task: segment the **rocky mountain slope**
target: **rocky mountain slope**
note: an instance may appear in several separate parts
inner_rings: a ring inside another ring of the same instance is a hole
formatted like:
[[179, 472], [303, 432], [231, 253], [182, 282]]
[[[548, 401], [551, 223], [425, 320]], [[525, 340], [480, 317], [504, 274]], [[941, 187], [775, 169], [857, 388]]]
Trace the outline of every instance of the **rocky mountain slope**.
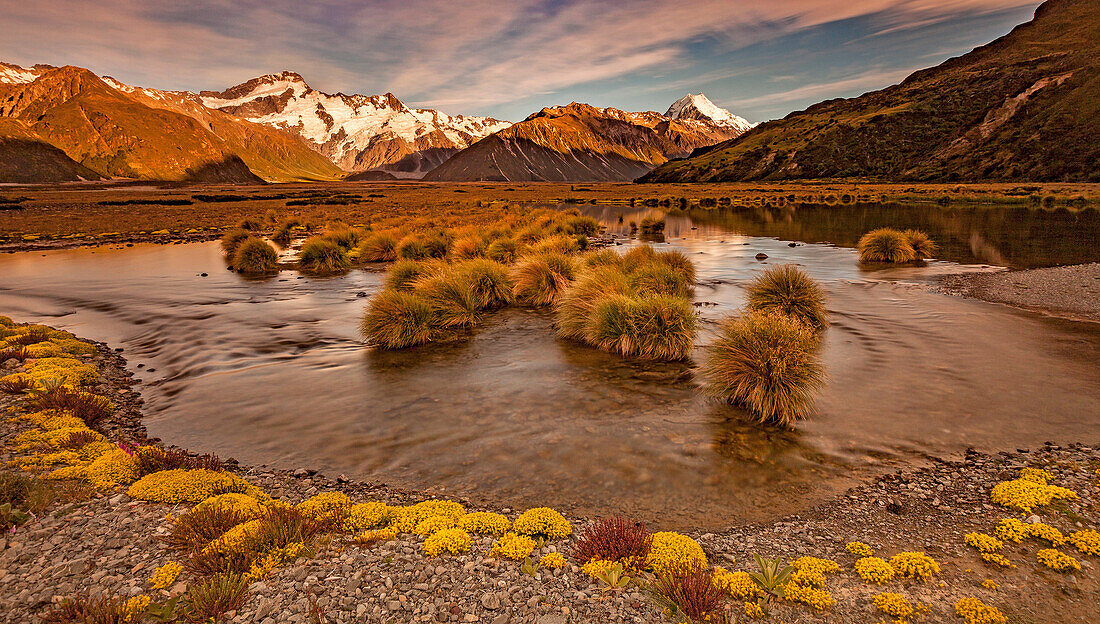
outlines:
[[68, 157], [63, 151], [50, 144], [24, 123], [15, 119], [0, 117], [0, 181], [15, 183], [50, 183], [85, 180], [99, 180], [101, 176]]
[[[4, 63], [0, 68], [0, 117], [19, 122], [21, 126], [86, 168], [104, 176], [147, 179], [240, 182], [283, 181], [306, 179], [336, 179], [342, 172], [295, 137], [201, 106], [191, 94], [134, 88], [77, 67], [53, 67], [41, 65], [26, 69]], [[16, 123], [0, 125], [0, 137], [5, 137], [3, 156], [8, 157], [14, 143]], [[36, 181], [53, 181], [57, 176], [41, 163], [38, 171], [22, 177]]]
[[283, 72], [258, 77], [219, 93], [206, 91], [199, 94], [200, 102], [207, 107], [290, 132], [304, 139], [314, 148], [344, 170], [359, 171], [376, 169], [389, 171], [401, 177], [420, 177], [453, 154], [484, 137], [509, 126], [510, 122], [484, 117], [449, 115], [436, 110], [409, 108], [391, 93], [371, 96], [361, 95], [327, 94], [313, 89], [295, 72]]
[[523, 120], [480, 141], [452, 157], [426, 176], [426, 180], [466, 181], [475, 180], [536, 181], [620, 181], [631, 180], [670, 158], [685, 156], [699, 147], [712, 145], [739, 135], [752, 124], [713, 105], [702, 95], [689, 95], [671, 106], [667, 115], [651, 112], [628, 112], [612, 108], [599, 108], [579, 103], [545, 108]]
[[1048, 0], [1037, 9], [1034, 19], [994, 42], [932, 68], [915, 73], [899, 84], [855, 98], [826, 101], [759, 126], [741, 136], [684, 160], [668, 162], [640, 179], [645, 182], [772, 180], [797, 178], [864, 177], [897, 180], [979, 180], [1100, 181], [1100, 11], [1095, 0]]

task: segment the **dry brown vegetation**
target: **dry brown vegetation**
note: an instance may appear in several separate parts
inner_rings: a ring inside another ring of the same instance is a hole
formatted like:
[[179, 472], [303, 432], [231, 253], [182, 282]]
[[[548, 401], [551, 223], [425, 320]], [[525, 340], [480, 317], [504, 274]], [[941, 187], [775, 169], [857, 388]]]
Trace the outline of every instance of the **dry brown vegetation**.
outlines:
[[0, 213], [0, 246], [19, 247], [42, 245], [48, 239], [66, 237], [60, 244], [76, 245], [121, 240], [211, 239], [248, 218], [256, 223], [270, 222], [273, 234], [278, 230], [270, 216], [319, 225], [334, 218], [351, 225], [372, 224], [377, 231], [415, 222], [443, 228], [458, 225], [493, 225], [503, 214], [521, 211], [511, 204], [546, 203], [629, 203], [678, 207], [770, 204], [795, 202], [830, 203], [905, 201], [950, 202], [965, 204], [998, 203], [1070, 207], [1100, 202], [1100, 184], [880, 184], [845, 181], [779, 183], [663, 184], [599, 183], [584, 186], [550, 183], [483, 183], [353, 182], [276, 184], [247, 186], [110, 183], [93, 183], [16, 187], [0, 190], [0, 196], [19, 199]]

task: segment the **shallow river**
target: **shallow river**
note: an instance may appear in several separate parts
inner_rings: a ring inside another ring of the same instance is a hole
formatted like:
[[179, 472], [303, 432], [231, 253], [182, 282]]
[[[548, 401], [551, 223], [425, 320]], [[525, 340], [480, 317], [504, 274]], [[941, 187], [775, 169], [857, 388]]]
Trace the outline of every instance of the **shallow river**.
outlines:
[[[863, 271], [851, 249], [819, 243], [789, 247], [787, 241], [766, 237], [754, 218], [709, 213], [668, 218], [667, 243], [688, 252], [700, 268], [701, 343], [709, 342], [715, 321], [742, 305], [744, 283], [768, 264], [797, 262], [827, 287], [832, 322], [823, 352], [829, 376], [814, 417], [790, 433], [748, 423], [740, 411], [699, 397], [688, 363], [665, 365], [634, 363], [554, 338], [549, 314], [515, 309], [493, 314], [468, 342], [386, 353], [366, 349], [357, 337], [357, 322], [368, 295], [377, 290], [382, 274], [360, 271], [336, 279], [303, 278], [289, 271], [267, 281], [247, 281], [225, 270], [216, 243], [23, 253], [0, 256], [0, 313], [62, 327], [122, 347], [144, 385], [149, 433], [179, 445], [251, 463], [299, 467], [517, 506], [545, 504], [587, 514], [629, 513], [660, 527], [717, 527], [799, 511], [872, 474], [929, 457], [962, 452], [969, 446], [989, 450], [1034, 446], [1046, 441], [1100, 441], [1100, 324], [1078, 323], [930, 292], [922, 285], [939, 273], [989, 269], [939, 261], [920, 267]], [[601, 206], [585, 208], [623, 235], [646, 212]], [[1062, 243], [1029, 239], [1028, 250], [992, 249], [1002, 258], [1050, 258]], [[989, 234], [977, 228], [958, 235], [973, 241]], [[805, 234], [806, 240], [828, 240], [827, 232]]]

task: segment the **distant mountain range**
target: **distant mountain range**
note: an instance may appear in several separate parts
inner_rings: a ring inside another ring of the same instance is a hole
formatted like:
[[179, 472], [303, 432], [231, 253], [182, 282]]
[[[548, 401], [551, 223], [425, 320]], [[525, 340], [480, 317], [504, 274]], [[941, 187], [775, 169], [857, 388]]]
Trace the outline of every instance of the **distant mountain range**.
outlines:
[[1100, 181], [1100, 4], [1095, 0], [1048, 0], [1037, 9], [1034, 19], [993, 42], [933, 68], [916, 72], [899, 84], [855, 98], [827, 101], [763, 124], [734, 139], [697, 151], [691, 158], [665, 163], [640, 179], [645, 182], [774, 180], [804, 178], [867, 177], [888, 180], [936, 181], [975, 180]]
[[664, 116], [655, 112], [632, 113], [580, 104], [546, 108], [517, 124], [486, 117], [451, 115], [435, 110], [409, 108], [391, 93], [371, 96], [322, 93], [311, 88], [300, 75], [290, 72], [260, 76], [221, 92], [166, 91], [137, 87], [77, 67], [19, 66], [0, 62], [0, 182], [54, 182], [105, 177], [210, 182], [241, 182], [315, 180], [387, 180], [424, 177], [437, 180], [631, 180], [667, 160], [739, 135], [754, 125], [714, 105], [703, 94], [689, 94], [672, 105]]
[[630, 181], [670, 158], [689, 154], [695, 149], [738, 136], [754, 125], [714, 105], [703, 95], [689, 94], [672, 105], [665, 115], [654, 112], [627, 112], [613, 108], [599, 108], [579, 103], [545, 108], [523, 120], [482, 140], [450, 158], [428, 174], [426, 180], [449, 181], [493, 180], [502, 181]]
[[488, 135], [508, 127], [512, 123], [485, 117], [452, 116], [433, 109], [411, 109], [391, 93], [371, 96], [361, 95], [327, 94], [314, 90], [296, 72], [283, 73], [258, 77], [220, 93], [205, 91], [199, 94], [199, 100], [207, 107], [287, 131], [306, 140], [312, 147], [345, 171], [386, 170], [399, 177], [419, 177], [454, 154]]

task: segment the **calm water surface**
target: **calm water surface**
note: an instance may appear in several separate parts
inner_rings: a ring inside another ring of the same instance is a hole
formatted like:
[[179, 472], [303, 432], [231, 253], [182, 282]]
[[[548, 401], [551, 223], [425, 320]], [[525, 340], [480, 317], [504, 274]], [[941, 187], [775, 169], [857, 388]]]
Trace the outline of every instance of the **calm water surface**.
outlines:
[[[514, 505], [547, 504], [580, 513], [625, 512], [666, 527], [716, 527], [795, 512], [879, 471], [972, 447], [990, 450], [1033, 446], [1046, 441], [1100, 441], [1100, 325], [1057, 320], [992, 304], [931, 293], [921, 285], [940, 273], [989, 269], [940, 260], [923, 267], [861, 270], [853, 250], [824, 243], [851, 241], [850, 231], [863, 231], [897, 215], [845, 216], [790, 210], [779, 224], [750, 209], [739, 213], [711, 211], [668, 217], [665, 243], [691, 254], [701, 273], [696, 298], [703, 321], [700, 343], [707, 343], [717, 320], [742, 305], [744, 284], [768, 264], [797, 262], [826, 286], [832, 320], [823, 351], [829, 377], [813, 418], [791, 433], [749, 424], [741, 411], [699, 397], [691, 364], [634, 363], [554, 338], [549, 314], [515, 309], [496, 313], [465, 343], [379, 353], [363, 347], [356, 333], [366, 294], [377, 292], [382, 274], [361, 271], [330, 279], [303, 278], [289, 271], [266, 281], [247, 281], [225, 270], [216, 243], [0, 255], [0, 311], [13, 317], [50, 323], [122, 347], [142, 380], [150, 433], [172, 443], [255, 464], [314, 467], [327, 472]], [[1058, 226], [1036, 227], [1023, 249], [1003, 231], [1021, 215], [982, 220], [970, 215], [951, 229], [943, 255], [957, 261], [1031, 266], [1067, 255]], [[647, 212], [593, 205], [585, 208], [623, 237]], [[788, 239], [812, 242], [789, 248]]]

